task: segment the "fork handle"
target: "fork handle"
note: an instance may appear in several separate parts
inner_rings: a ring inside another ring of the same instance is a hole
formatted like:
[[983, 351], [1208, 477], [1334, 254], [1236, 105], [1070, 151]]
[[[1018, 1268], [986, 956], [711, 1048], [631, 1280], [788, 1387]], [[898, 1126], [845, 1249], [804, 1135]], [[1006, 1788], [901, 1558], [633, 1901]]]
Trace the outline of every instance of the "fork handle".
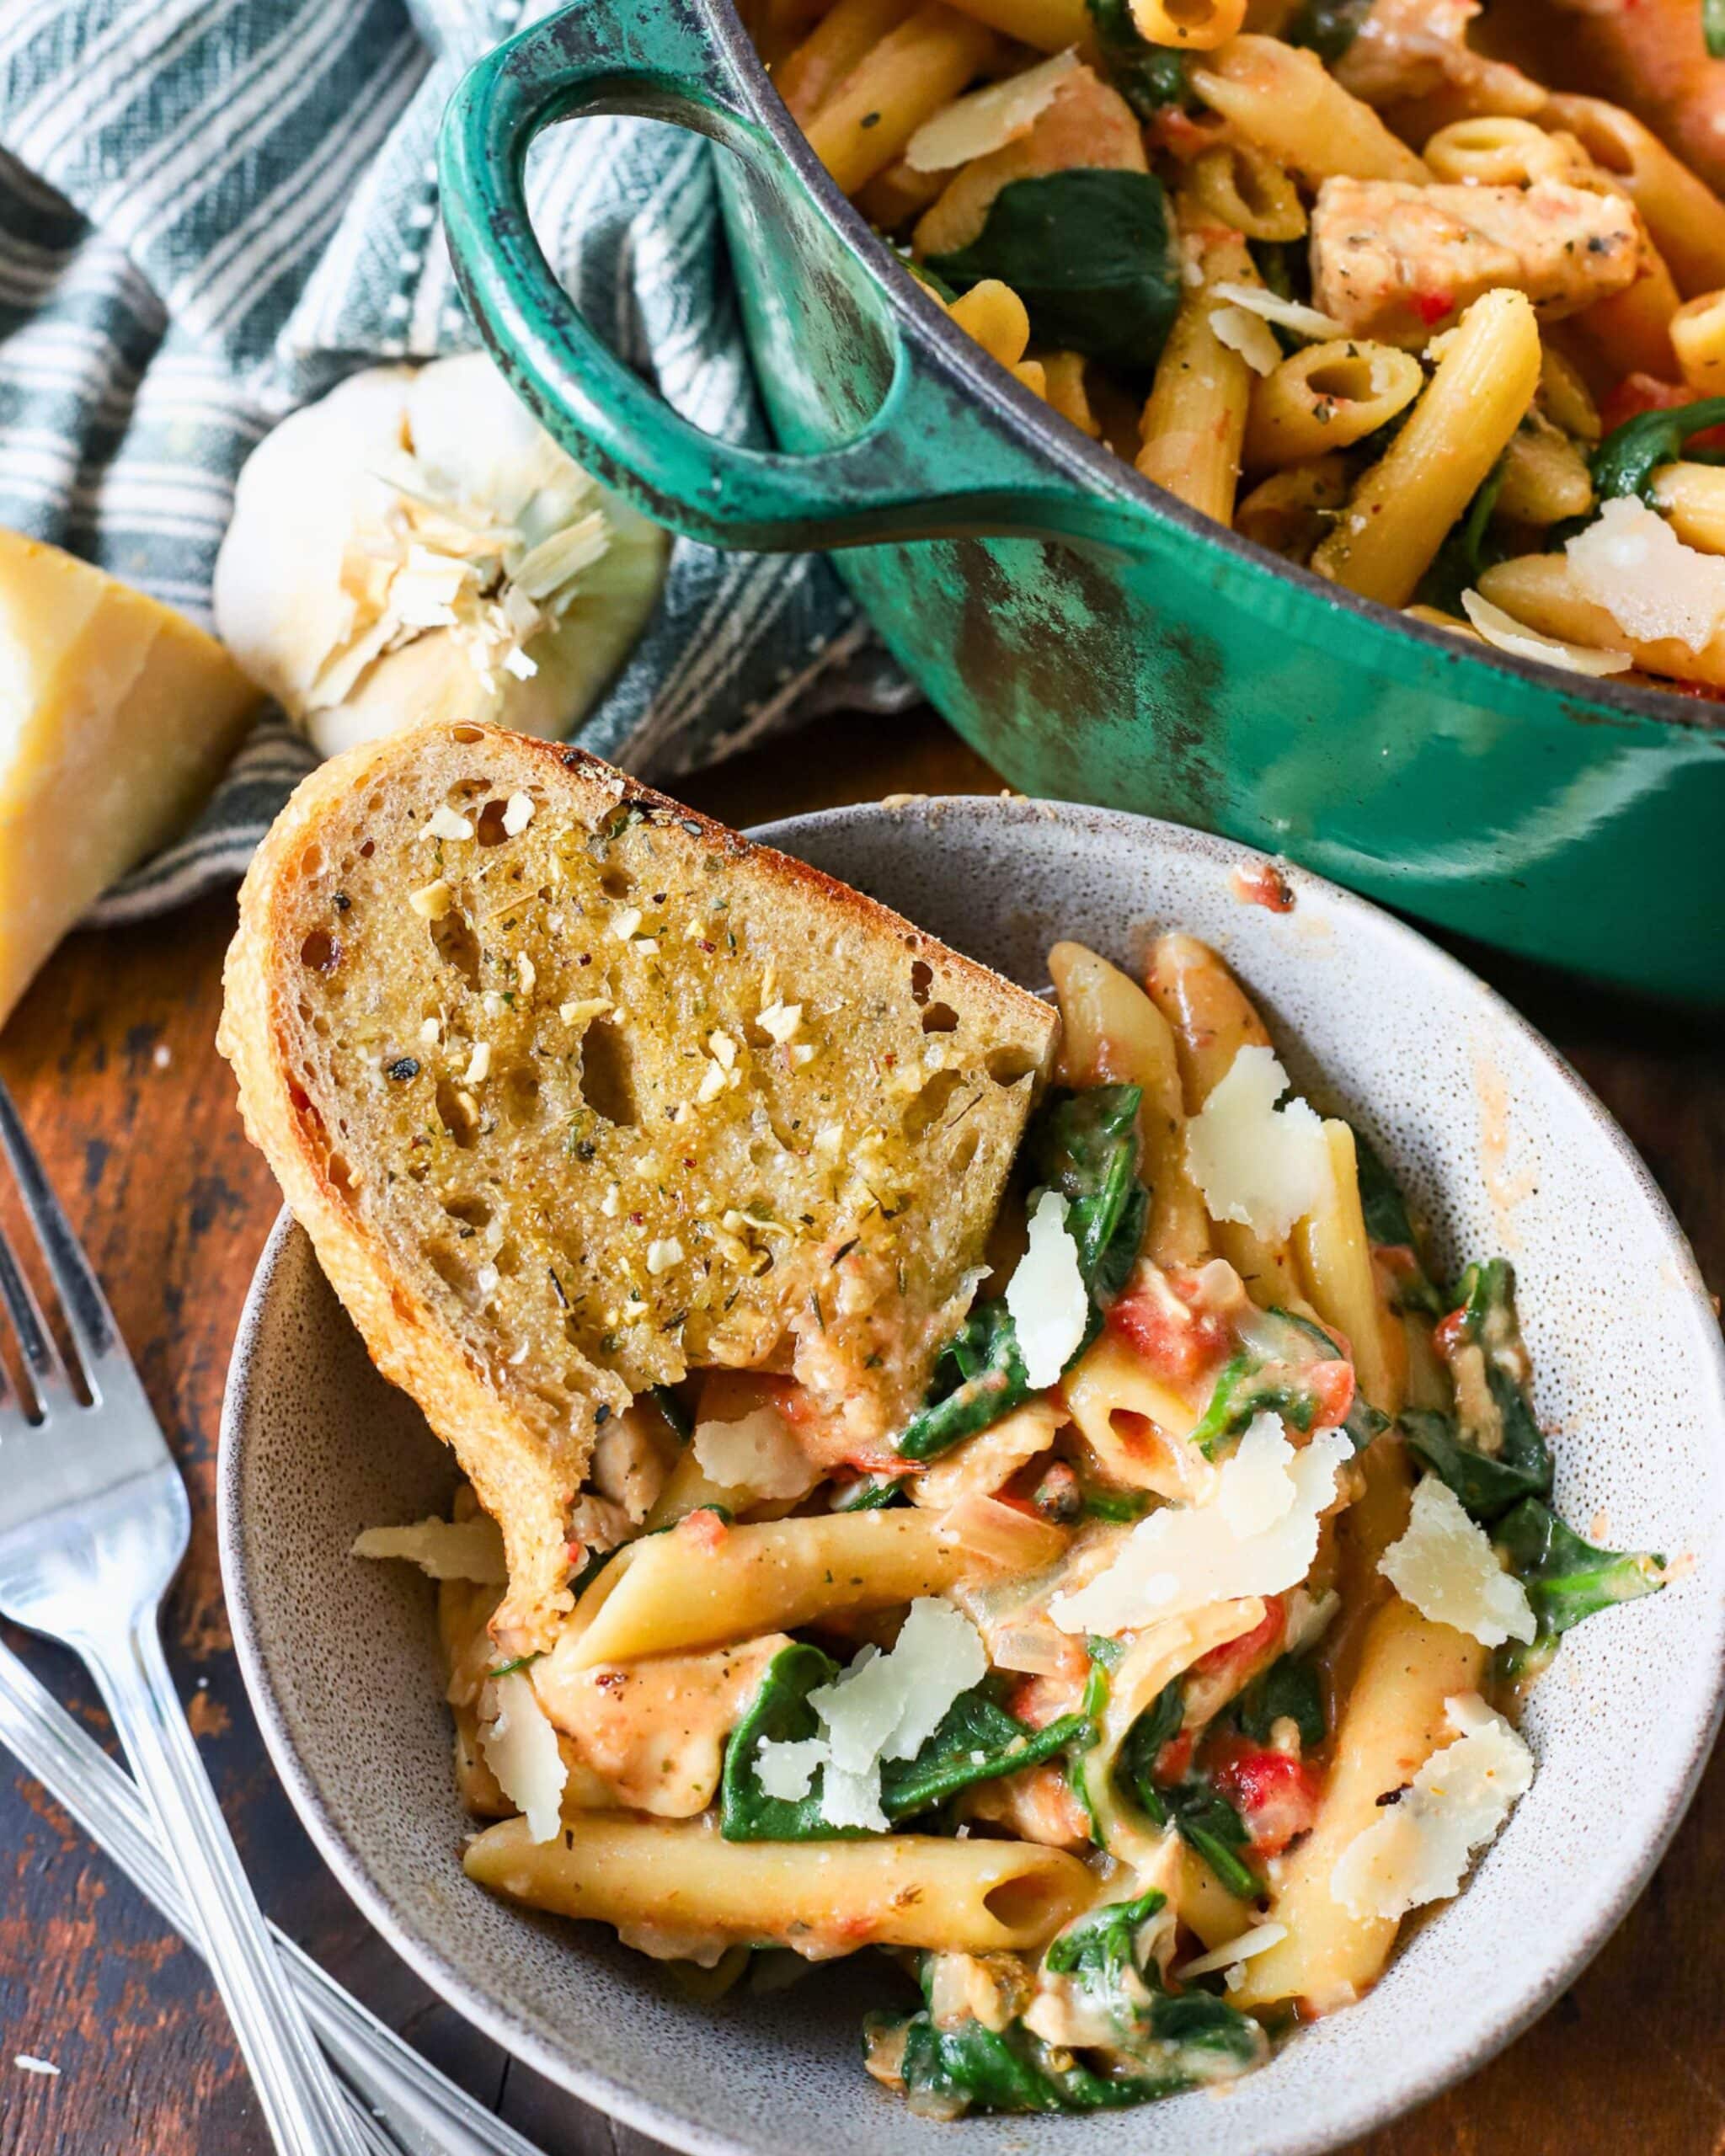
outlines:
[[284, 2156], [366, 2156], [328, 2067], [292, 1996], [180, 1706], [152, 1612], [122, 1633], [81, 1639], [117, 1732], [162, 1829], [162, 1841], [198, 1914], [208, 1964], [227, 2009], [277, 2150]]

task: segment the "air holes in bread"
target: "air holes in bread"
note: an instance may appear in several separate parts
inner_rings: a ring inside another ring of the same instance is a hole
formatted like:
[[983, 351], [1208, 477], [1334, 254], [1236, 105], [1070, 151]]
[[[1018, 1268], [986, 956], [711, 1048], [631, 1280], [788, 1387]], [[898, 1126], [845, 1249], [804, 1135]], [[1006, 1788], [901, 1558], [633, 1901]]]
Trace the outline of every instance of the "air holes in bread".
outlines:
[[505, 1113], [512, 1123], [518, 1126], [530, 1125], [538, 1118], [541, 1102], [541, 1086], [537, 1076], [528, 1068], [515, 1066], [509, 1069], [505, 1075], [501, 1091]]
[[339, 941], [325, 930], [318, 929], [307, 935], [302, 944], [300, 955], [302, 963], [317, 972], [327, 974], [334, 971], [340, 958], [341, 948]]
[[921, 1016], [921, 1028], [925, 1034], [940, 1033], [951, 1033], [957, 1030], [959, 1023], [958, 1013], [948, 1005], [943, 1002], [935, 1002], [927, 1006]]
[[594, 1113], [613, 1125], [628, 1128], [635, 1126], [638, 1116], [633, 1080], [631, 1049], [624, 1033], [602, 1016], [588, 1025], [581, 1038], [579, 1086], [583, 1098]]
[[493, 1216], [491, 1205], [483, 1197], [451, 1198], [445, 1201], [444, 1210], [453, 1219], [471, 1230], [482, 1230], [489, 1225]]
[[496, 798], [488, 800], [479, 813], [475, 824], [475, 836], [477, 843], [483, 847], [494, 846], [503, 842], [508, 835], [505, 828], [505, 801]]
[[990, 1077], [1002, 1086], [1017, 1083], [1029, 1075], [1036, 1066], [1033, 1059], [1018, 1048], [1001, 1048], [993, 1051], [986, 1057], [985, 1066]]
[[452, 905], [447, 912], [430, 924], [430, 935], [442, 962], [457, 970], [470, 990], [478, 990], [480, 970], [480, 947], [478, 937], [461, 906]]
[[912, 963], [911, 969], [911, 999], [919, 1007], [927, 1005], [931, 992], [933, 975], [932, 968], [925, 960], [918, 959]]
[[633, 878], [626, 870], [611, 866], [602, 872], [600, 878], [601, 889], [610, 898], [619, 900], [626, 899], [631, 896], [634, 888]]
[[911, 1101], [904, 1118], [905, 1135], [913, 1140], [919, 1138], [943, 1117], [954, 1090], [961, 1081], [961, 1073], [946, 1070], [934, 1075]]

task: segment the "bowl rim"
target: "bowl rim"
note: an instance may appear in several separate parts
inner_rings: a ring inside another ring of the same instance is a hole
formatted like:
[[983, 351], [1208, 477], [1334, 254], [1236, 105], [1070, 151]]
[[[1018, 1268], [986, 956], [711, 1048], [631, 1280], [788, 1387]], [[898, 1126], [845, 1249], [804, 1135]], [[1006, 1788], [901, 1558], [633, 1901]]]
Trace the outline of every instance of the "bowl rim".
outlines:
[[[285, 1260], [304, 1233], [285, 1205], [275, 1219], [248, 1289], [230, 1360], [221, 1417], [216, 1494], [220, 1562], [224, 1595], [243, 1683], [269, 1753], [301, 1822], [330, 1870], [361, 1913], [427, 1987], [503, 2048], [557, 2086], [690, 2156], [751, 2156], [750, 2146], [659, 2106], [599, 2069], [574, 2062], [517, 2018], [505, 1999], [476, 1991], [435, 1943], [408, 1927], [378, 1887], [296, 1753], [255, 1621], [240, 1522], [245, 1476], [245, 1431], [254, 1394], [254, 1345]], [[1544, 1965], [1514, 2009], [1464, 2053], [1415, 2062], [1393, 2084], [1356, 2098], [1342, 2116], [1282, 2143], [1280, 2156], [1317, 2156], [1391, 2123], [1480, 2070], [1540, 2018], [1596, 1956], [1645, 1889], [1689, 1810], [1725, 1715], [1725, 1657], [1713, 1657], [1709, 1690], [1657, 1826], [1608, 1900], [1594, 1905], [1562, 1955]], [[1697, 1260], [1667, 1199], [1626, 1135], [1573, 1066], [1506, 999], [1453, 956], [1386, 909], [1293, 862], [1276, 862], [1300, 900], [1318, 899], [1342, 916], [1370, 918], [1420, 963], [1445, 973], [1497, 1023], [1518, 1034], [1583, 1114], [1593, 1136], [1625, 1169], [1675, 1262], [1685, 1295], [1707, 1321], [1700, 1331], [1714, 1375], [1712, 1417], [1725, 1437], [1725, 1345]], [[1151, 846], [1231, 867], [1263, 863], [1261, 850], [1163, 820], [1089, 805], [988, 796], [941, 796], [898, 808], [867, 802], [788, 817], [748, 829], [748, 838], [792, 851], [808, 835], [858, 820], [921, 816], [937, 843], [941, 824], [962, 817], [1010, 827], [1052, 819], [1143, 832]]]
[[1332, 583], [1205, 516], [1091, 440], [986, 356], [907, 270], [900, 258], [838, 189], [784, 104], [743, 23], [735, 0], [686, 0], [706, 26], [747, 96], [752, 120], [766, 132], [823, 216], [869, 273], [879, 292], [922, 344], [934, 345], [976, 400], [1007, 424], [1022, 448], [1064, 472], [1092, 494], [1122, 502], [1201, 547], [1218, 551], [1258, 574], [1269, 573], [1310, 600], [1385, 633], [1408, 639], [1434, 657], [1490, 677], [1508, 675], [1526, 689], [1559, 697], [1567, 707], [1560, 715], [1586, 724], [1604, 716], [1651, 721], [1663, 728], [1725, 740], [1725, 712], [1706, 696], [1584, 676], [1462, 637]]

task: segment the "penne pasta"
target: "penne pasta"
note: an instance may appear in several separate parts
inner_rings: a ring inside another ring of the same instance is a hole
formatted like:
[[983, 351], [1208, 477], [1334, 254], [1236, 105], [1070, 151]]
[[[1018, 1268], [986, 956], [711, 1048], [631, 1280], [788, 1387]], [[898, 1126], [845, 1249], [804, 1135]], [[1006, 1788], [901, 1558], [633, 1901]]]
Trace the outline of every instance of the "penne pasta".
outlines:
[[1125, 1342], [1106, 1330], [1063, 1380], [1063, 1393], [1071, 1418], [1109, 1477], [1130, 1488], [1145, 1489], [1172, 1502], [1189, 1502], [1214, 1482], [1213, 1471], [1188, 1438], [1203, 1412], [1158, 1378]]
[[896, 160], [920, 125], [959, 93], [981, 66], [993, 42], [987, 30], [972, 17], [936, 0], [926, 3], [884, 37], [820, 104], [805, 128], [809, 143], [841, 191], [852, 195]]
[[1532, 307], [1522, 293], [1499, 288], [1475, 301], [1445, 339], [1435, 372], [1395, 442], [1358, 483], [1338, 523], [1313, 555], [1313, 569], [1356, 592], [1391, 606], [1407, 605], [1450, 526], [1461, 513], [1518, 428], [1537, 387], [1542, 353]]
[[1245, 462], [1250, 470], [1272, 469], [1307, 462], [1351, 446], [1386, 424], [1413, 403], [1424, 387], [1425, 376], [1415, 355], [1387, 344], [1344, 338], [1308, 345], [1284, 359], [1253, 386], [1244, 446]]
[[1725, 394], [1725, 290], [1704, 292], [1685, 303], [1672, 317], [1668, 329], [1685, 384], [1699, 398]]
[[1183, 214], [1183, 247], [1199, 280], [1188, 286], [1156, 366], [1151, 393], [1144, 408], [1137, 471], [1201, 512], [1225, 524], [1231, 520], [1253, 374], [1246, 359], [1219, 337], [1210, 319], [1221, 306], [1212, 289], [1217, 283], [1257, 284], [1261, 281], [1242, 234], [1226, 227], [1198, 224]]
[[1567, 519], [1583, 516], [1594, 505], [1594, 490], [1586, 457], [1573, 439], [1534, 408], [1506, 446], [1503, 456], [1495, 513], [1510, 521], [1544, 528]]
[[1085, 0], [953, 0], [952, 3], [1001, 35], [1049, 55], [1088, 43], [1092, 26]]
[[1456, 120], [1425, 139], [1421, 154], [1434, 179], [1441, 183], [1525, 186], [1539, 179], [1567, 180], [1573, 176], [1578, 159], [1573, 139], [1557, 136], [1525, 119], [1493, 114]]
[[1668, 380], [1679, 371], [1670, 329], [1680, 304], [1678, 290], [1663, 259], [1649, 243], [1644, 249], [1640, 275], [1625, 290], [1598, 301], [1570, 318], [1573, 333], [1591, 348], [1607, 372], [1616, 378], [1638, 372]]
[[1315, 53], [1267, 37], [1244, 33], [1209, 60], [1188, 70], [1191, 88], [1242, 136], [1313, 185], [1332, 174], [1420, 183], [1430, 177], [1421, 158], [1392, 134], [1374, 110], [1341, 87]]
[[1607, 611], [1583, 594], [1563, 555], [1546, 554], [1516, 558], [1482, 572], [1478, 589], [1487, 600], [1540, 634], [1594, 650], [1626, 652], [1643, 671], [1725, 687], [1725, 632], [1716, 632], [1698, 652], [1675, 638], [1645, 640], [1631, 637]]
[[1293, 2000], [1305, 2011], [1321, 2014], [1354, 1999], [1376, 1979], [1393, 1945], [1398, 1927], [1395, 1919], [1356, 1917], [1332, 1897], [1330, 1876], [1348, 1844], [1377, 1817], [1380, 1797], [1402, 1788], [1450, 1733], [1444, 1718], [1446, 1701], [1476, 1689], [1484, 1671], [1485, 1652], [1474, 1639], [1427, 1620], [1399, 1598], [1391, 1597], [1371, 1623], [1358, 1677], [1337, 1729], [1332, 1767], [1313, 1831], [1290, 1853], [1268, 1919], [1287, 1928], [1284, 1940], [1248, 1963], [1235, 2003], [1254, 2008]]
[[1322, 1126], [1332, 1165], [1332, 1190], [1327, 1206], [1295, 1225], [1295, 1244], [1307, 1295], [1318, 1316], [1348, 1341], [1360, 1389], [1371, 1405], [1393, 1419], [1402, 1406], [1402, 1390], [1384, 1337], [1391, 1316], [1378, 1294], [1361, 1206], [1354, 1135], [1347, 1123], [1331, 1118]]
[[1679, 538], [1687, 544], [1710, 553], [1725, 553], [1725, 468], [1682, 461], [1658, 467], [1652, 478], [1653, 503], [1667, 518]]
[[1192, 163], [1187, 184], [1188, 198], [1198, 216], [1229, 226], [1253, 241], [1290, 242], [1304, 237], [1309, 220], [1289, 173], [1269, 155], [1250, 141], [1233, 141], [1202, 152]]
[[567, 1917], [604, 1921], [650, 1944], [654, 1933], [671, 1942], [782, 1943], [820, 1956], [871, 1945], [975, 1954], [1038, 1949], [1095, 1897], [1096, 1880], [1067, 1853], [1017, 1841], [903, 1835], [799, 1844], [729, 1842], [704, 1823], [589, 1813], [545, 1843], [531, 1841], [524, 1819], [507, 1819], [470, 1842], [463, 1862], [469, 1878], [513, 1900]]
[[1306, 563], [1345, 503], [1350, 483], [1347, 461], [1336, 453], [1295, 464], [1265, 478], [1241, 500], [1236, 512], [1236, 529], [1245, 537], [1290, 558]]
[[1038, 354], [1044, 375], [1044, 394], [1049, 404], [1081, 432], [1092, 439], [1100, 438], [1102, 429], [1090, 403], [1084, 355], [1073, 350]]
[[1131, 19], [1140, 36], [1152, 45], [1178, 50], [1211, 51], [1239, 33], [1247, 14], [1247, 0], [1131, 0]]
[[713, 1532], [697, 1534], [686, 1521], [669, 1534], [633, 1541], [619, 1552], [583, 1594], [555, 1652], [573, 1669], [721, 1644], [771, 1630], [795, 1629], [834, 1612], [882, 1609], [941, 1591], [975, 1569], [975, 1561], [942, 1537], [935, 1520], [920, 1510], [836, 1513], [727, 1528], [713, 1515]]
[[1196, 1265], [1209, 1254], [1210, 1237], [1203, 1199], [1191, 1180], [1185, 1161], [1185, 1116], [1177, 1048], [1167, 1022], [1140, 986], [1124, 974], [1081, 945], [1062, 942], [1053, 947], [1048, 961], [1063, 1014], [1062, 1076], [1075, 1086], [1128, 1082], [1141, 1088], [1140, 1178], [1151, 1191], [1151, 1205], [1143, 1250], [1157, 1265]]
[[791, 114], [805, 129], [818, 110], [884, 39], [911, 17], [918, 0], [836, 0], [836, 3], [774, 71], [774, 83]]

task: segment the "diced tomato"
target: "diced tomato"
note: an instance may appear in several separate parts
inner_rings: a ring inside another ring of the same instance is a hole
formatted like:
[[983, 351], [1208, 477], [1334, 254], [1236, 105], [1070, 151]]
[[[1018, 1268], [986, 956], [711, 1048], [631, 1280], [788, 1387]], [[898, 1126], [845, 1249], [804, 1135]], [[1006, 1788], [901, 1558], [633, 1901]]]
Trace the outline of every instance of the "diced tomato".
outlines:
[[[1599, 414], [1602, 430], [1608, 434], [1626, 421], [1650, 410], [1673, 409], [1697, 401], [1694, 392], [1684, 385], [1670, 383], [1643, 372], [1633, 372], [1620, 381], [1601, 402]], [[1696, 435], [1689, 446], [1710, 450], [1725, 446], [1725, 427], [1716, 427]]]
[[1152, 1778], [1158, 1785], [1171, 1785], [1183, 1780], [1189, 1769], [1194, 1748], [1194, 1732], [1183, 1729], [1162, 1747], [1152, 1769]]
[[1005, 1700], [1005, 1709], [1012, 1717], [1033, 1729], [1042, 1728], [1075, 1710], [1082, 1691], [1088, 1665], [1081, 1648], [1074, 1641], [1075, 1653], [1070, 1668], [1056, 1674], [1026, 1674], [1012, 1689]]
[[1429, 328], [1441, 321], [1455, 309], [1455, 296], [1453, 293], [1416, 291], [1411, 296], [1412, 306], [1422, 322]]
[[1464, 1306], [1453, 1310], [1434, 1326], [1432, 1337], [1434, 1348], [1439, 1356], [1447, 1360], [1457, 1350], [1466, 1337], [1467, 1312]]
[[1204, 1653], [1194, 1666], [1194, 1675], [1206, 1678], [1225, 1670], [1248, 1671], [1279, 1646], [1284, 1625], [1284, 1605], [1279, 1595], [1266, 1598], [1263, 1619], [1250, 1630]]
[[1206, 1764], [1214, 1786], [1238, 1811], [1250, 1833], [1252, 1852], [1261, 1856], [1275, 1854], [1314, 1823], [1320, 1793], [1319, 1777], [1303, 1759], [1239, 1741], [1228, 1740]]
[[1304, 1373], [1305, 1379], [1316, 1401], [1316, 1428], [1333, 1428], [1339, 1427], [1347, 1417], [1354, 1400], [1356, 1386], [1355, 1372], [1350, 1361], [1334, 1359], [1313, 1364]]
[[1156, 1374], [1175, 1385], [1189, 1384], [1226, 1358], [1230, 1342], [1226, 1326], [1213, 1314], [1192, 1312], [1170, 1294], [1156, 1285], [1124, 1294], [1114, 1304], [1108, 1315], [1107, 1325], [1139, 1353]]
[[694, 1548], [707, 1556], [714, 1555], [723, 1545], [729, 1533], [728, 1526], [719, 1513], [709, 1508], [702, 1507], [688, 1513], [678, 1524], [676, 1532]]

